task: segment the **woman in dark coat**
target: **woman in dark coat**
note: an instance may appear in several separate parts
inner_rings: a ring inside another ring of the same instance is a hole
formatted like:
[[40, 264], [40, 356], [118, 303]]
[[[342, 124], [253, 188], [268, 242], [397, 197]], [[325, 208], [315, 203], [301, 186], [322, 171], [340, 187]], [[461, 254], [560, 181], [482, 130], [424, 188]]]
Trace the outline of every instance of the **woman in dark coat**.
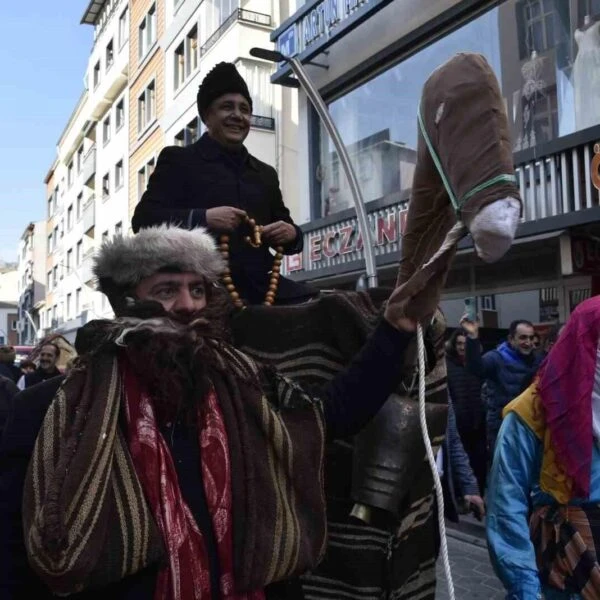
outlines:
[[465, 360], [466, 333], [461, 329], [456, 329], [448, 342], [446, 359], [447, 367], [448, 387], [453, 400], [459, 434], [482, 495], [484, 493], [487, 468], [487, 464], [485, 407], [481, 394], [482, 381], [466, 369]]

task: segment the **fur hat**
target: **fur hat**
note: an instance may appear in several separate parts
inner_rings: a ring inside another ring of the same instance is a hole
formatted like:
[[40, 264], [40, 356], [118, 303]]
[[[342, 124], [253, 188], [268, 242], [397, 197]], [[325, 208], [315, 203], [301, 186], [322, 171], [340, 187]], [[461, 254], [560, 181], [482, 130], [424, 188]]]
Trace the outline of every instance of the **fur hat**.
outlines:
[[159, 226], [142, 229], [134, 236], [125, 237], [120, 236], [104, 243], [94, 259], [93, 271], [98, 283], [98, 289], [107, 295], [116, 313], [118, 308], [140, 281], [158, 272], [189, 272], [201, 275], [211, 282], [217, 281], [225, 266], [212, 237], [202, 228], [188, 230], [165, 224]]
[[0, 363], [13, 363], [16, 359], [16, 352], [13, 346], [7, 345], [0, 345]]
[[204, 122], [204, 116], [213, 101], [226, 94], [237, 93], [245, 97], [252, 109], [252, 100], [246, 83], [237, 70], [234, 63], [220, 62], [206, 75], [201, 84], [197, 96], [197, 104], [200, 117]]

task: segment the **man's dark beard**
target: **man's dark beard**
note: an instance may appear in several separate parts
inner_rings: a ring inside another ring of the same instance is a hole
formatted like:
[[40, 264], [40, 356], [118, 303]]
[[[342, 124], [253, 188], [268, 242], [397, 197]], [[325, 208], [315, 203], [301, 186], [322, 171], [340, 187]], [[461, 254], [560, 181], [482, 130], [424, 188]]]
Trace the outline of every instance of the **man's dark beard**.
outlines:
[[134, 316], [134, 312], [143, 313], [142, 321], [130, 328], [124, 328], [127, 332], [123, 339], [124, 351], [134, 372], [152, 398], [157, 418], [160, 424], [165, 424], [183, 417], [190, 425], [197, 422], [197, 409], [211, 387], [210, 371], [216, 367], [214, 353], [207, 339], [220, 339], [225, 341], [229, 339], [229, 316], [230, 304], [227, 296], [223, 296], [220, 289], [213, 289], [206, 308], [194, 313], [168, 313], [157, 303], [137, 303], [137, 310], [132, 310], [129, 316]]

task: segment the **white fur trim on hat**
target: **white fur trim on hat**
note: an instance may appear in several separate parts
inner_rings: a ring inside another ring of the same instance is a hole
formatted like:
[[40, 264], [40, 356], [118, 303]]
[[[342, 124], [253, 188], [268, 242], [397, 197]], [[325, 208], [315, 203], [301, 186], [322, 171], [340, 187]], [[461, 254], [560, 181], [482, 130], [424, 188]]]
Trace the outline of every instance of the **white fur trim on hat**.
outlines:
[[195, 273], [204, 276], [210, 281], [216, 281], [224, 270], [225, 265], [213, 239], [203, 228], [188, 230], [165, 224], [159, 226], [142, 229], [135, 235], [127, 237], [118, 236], [104, 243], [94, 259], [93, 272], [98, 281], [110, 280], [120, 287], [137, 285], [140, 281], [160, 271], [171, 268], [183, 272]]

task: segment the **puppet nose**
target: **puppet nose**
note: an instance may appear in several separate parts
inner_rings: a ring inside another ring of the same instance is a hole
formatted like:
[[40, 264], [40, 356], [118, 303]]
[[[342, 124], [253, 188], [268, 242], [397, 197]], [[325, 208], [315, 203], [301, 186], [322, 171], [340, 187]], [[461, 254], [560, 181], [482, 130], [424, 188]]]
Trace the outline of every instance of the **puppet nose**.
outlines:
[[520, 202], [514, 198], [503, 198], [483, 208], [473, 219], [470, 229], [478, 256], [487, 263], [498, 261], [509, 249], [515, 236], [520, 214]]

